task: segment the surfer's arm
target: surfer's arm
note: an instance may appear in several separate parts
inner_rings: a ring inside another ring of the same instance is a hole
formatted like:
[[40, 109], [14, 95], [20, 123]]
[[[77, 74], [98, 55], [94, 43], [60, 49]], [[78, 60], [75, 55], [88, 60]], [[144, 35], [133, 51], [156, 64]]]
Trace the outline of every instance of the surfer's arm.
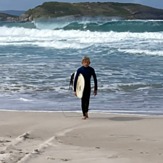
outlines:
[[93, 71], [93, 75], [94, 83], [94, 95], [97, 95], [97, 79], [95, 71]]
[[76, 96], [76, 90], [77, 80], [79, 75], [79, 71], [77, 71], [74, 79], [74, 92]]

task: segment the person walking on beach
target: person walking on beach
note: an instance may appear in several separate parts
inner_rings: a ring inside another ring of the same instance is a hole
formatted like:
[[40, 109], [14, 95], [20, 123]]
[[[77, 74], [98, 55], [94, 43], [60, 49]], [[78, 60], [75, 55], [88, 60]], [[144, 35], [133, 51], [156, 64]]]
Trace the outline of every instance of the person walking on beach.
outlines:
[[79, 74], [82, 74], [85, 80], [85, 85], [82, 98], [81, 99], [81, 106], [83, 114], [83, 119], [87, 119], [88, 117], [89, 104], [91, 91], [91, 78], [93, 75], [94, 83], [94, 95], [97, 95], [97, 79], [96, 74], [94, 68], [93, 68], [90, 66], [89, 66], [91, 62], [90, 63], [90, 58], [88, 57], [83, 57], [82, 62], [82, 66], [77, 70], [76, 75], [74, 81], [74, 93], [76, 96], [76, 89], [77, 81]]

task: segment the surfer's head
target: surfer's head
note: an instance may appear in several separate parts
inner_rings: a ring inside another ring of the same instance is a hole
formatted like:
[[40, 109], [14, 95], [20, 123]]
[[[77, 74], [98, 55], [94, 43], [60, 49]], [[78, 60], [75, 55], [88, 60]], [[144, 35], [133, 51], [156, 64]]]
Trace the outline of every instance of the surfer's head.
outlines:
[[82, 65], [86, 67], [90, 65], [91, 61], [90, 63], [90, 58], [86, 56], [85, 55], [82, 59]]

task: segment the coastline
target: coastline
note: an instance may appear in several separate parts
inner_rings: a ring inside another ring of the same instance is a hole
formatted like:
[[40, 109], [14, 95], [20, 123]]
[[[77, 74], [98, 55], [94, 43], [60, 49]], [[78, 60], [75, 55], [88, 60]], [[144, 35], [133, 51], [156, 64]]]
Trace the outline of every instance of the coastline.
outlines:
[[5, 163], [40, 163], [69, 162], [75, 163], [88, 162], [93, 163], [97, 162], [104, 163], [135, 163], [140, 162], [147, 163], [162, 163], [163, 157], [163, 139], [162, 141], [163, 133], [162, 128], [163, 120], [163, 116], [147, 116], [116, 114], [90, 113], [90, 118], [87, 120], [81, 120], [82, 114], [74, 112], [38, 112], [4, 111], [0, 111], [0, 162]]

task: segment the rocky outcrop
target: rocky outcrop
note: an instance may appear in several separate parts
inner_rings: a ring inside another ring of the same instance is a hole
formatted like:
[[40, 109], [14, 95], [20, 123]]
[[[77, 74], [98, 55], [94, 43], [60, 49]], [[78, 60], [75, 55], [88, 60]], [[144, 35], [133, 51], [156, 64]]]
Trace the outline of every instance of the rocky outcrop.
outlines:
[[18, 17], [7, 15], [0, 16], [0, 20], [7, 21], [20, 21], [22, 22], [31, 21], [35, 19], [45, 18], [54, 18], [59, 17], [72, 16], [76, 18], [81, 17], [98, 17], [96, 16], [103, 17], [108, 17], [112, 18], [113, 17], [117, 17], [121, 19], [155, 19], [155, 20], [159, 19], [163, 19], [163, 10], [150, 7], [138, 4], [127, 3], [123, 3], [103, 2], [95, 2], [89, 3], [91, 2], [79, 3], [73, 3], [53, 2], [45, 2], [45, 3], [27, 11], [25, 13]]
[[0, 21], [5, 21], [12, 22], [19, 21], [19, 17], [17, 16], [15, 16], [3, 13], [0, 13]]

